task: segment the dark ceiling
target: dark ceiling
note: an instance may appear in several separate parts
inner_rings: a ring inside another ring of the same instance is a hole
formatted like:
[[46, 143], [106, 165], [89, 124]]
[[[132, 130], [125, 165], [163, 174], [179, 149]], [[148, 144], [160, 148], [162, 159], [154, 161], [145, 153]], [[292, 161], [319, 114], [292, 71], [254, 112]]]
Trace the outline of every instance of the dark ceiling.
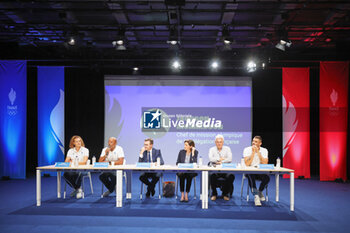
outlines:
[[[55, 59], [126, 59], [143, 60], [168, 57], [177, 55], [193, 59], [204, 59], [214, 55], [223, 56], [228, 59], [244, 54], [244, 56], [259, 56], [265, 59], [278, 56], [284, 59], [296, 59], [302, 56], [308, 59], [329, 55], [335, 58], [347, 56], [350, 42], [350, 1], [318, 1], [262, 0], [258, 1], [248, 0], [225, 1], [219, 0], [204, 1], [176, 0], [154, 0], [146, 1], [126, 0], [122, 1], [104, 0], [63, 0], [31, 1], [1, 0], [0, 8], [0, 58]], [[274, 48], [281, 39], [292, 41], [292, 46], [284, 52]], [[124, 39], [126, 50], [116, 50], [111, 43], [119, 39]], [[73, 47], [66, 43], [73, 37], [76, 43]], [[170, 40], [180, 41], [178, 45], [172, 46]], [[225, 45], [224, 39], [231, 42]]]

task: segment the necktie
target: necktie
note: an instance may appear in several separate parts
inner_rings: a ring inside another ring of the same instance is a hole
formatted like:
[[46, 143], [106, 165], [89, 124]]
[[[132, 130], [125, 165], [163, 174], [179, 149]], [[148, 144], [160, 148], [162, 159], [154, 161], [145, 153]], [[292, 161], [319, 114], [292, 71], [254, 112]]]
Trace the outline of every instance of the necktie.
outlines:
[[150, 153], [148, 150], [147, 154], [148, 152], [148, 162], [151, 162]]

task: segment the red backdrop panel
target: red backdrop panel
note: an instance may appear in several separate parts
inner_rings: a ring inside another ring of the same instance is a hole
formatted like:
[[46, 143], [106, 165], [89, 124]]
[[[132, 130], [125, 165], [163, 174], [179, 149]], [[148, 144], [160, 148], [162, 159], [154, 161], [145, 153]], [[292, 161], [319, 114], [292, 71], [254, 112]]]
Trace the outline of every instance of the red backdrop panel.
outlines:
[[[306, 178], [310, 178], [310, 121], [309, 80], [309, 68], [283, 68], [282, 90], [283, 112], [283, 166], [295, 170], [295, 177], [302, 176]], [[288, 177], [286, 174], [284, 177]]]
[[347, 130], [348, 104], [348, 90], [349, 68], [349, 62], [321, 62], [320, 65], [320, 180], [323, 181], [333, 180], [340, 178], [346, 180], [346, 176]]

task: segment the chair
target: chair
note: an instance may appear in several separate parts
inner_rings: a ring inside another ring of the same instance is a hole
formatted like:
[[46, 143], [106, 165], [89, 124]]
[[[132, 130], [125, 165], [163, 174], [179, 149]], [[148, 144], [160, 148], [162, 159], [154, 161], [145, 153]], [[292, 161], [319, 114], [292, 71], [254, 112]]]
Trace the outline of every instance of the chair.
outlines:
[[[125, 180], [125, 185], [127, 185], [127, 176], [125, 171], [124, 170], [123, 176]], [[101, 186], [102, 184], [101, 198], [103, 198], [104, 189], [104, 185], [102, 182]], [[126, 165], [126, 160], [124, 157], [123, 165]]]
[[[163, 185], [163, 174], [162, 172], [160, 178], [158, 182], [159, 194], [159, 198], [160, 200], [162, 195], [161, 192], [161, 182]], [[140, 199], [144, 198], [143, 197], [143, 188], [144, 190], [146, 185], [142, 182], [141, 182], [141, 186]]]
[[[178, 179], [178, 175], [176, 175], [176, 179], [175, 188], [176, 186], [175, 196], [176, 200], [178, 197], [178, 188], [179, 184]], [[194, 182], [194, 199], [196, 199], [196, 178], [198, 176], [195, 176], [194, 178], [193, 176]]]
[[[220, 177], [219, 179], [218, 177], [218, 184], [220, 184], [216, 186], [218, 187], [222, 190], [221, 186], [225, 179]], [[210, 177], [208, 181], [209, 182], [208, 187], [209, 191], [208, 193], [210, 198], [211, 196], [212, 189], [211, 188]], [[230, 192], [230, 197], [231, 199], [234, 189], [234, 187], [232, 183], [232, 188]]]
[[[90, 172], [87, 172], [87, 174], [82, 176], [82, 188], [83, 192], [82, 195], [83, 200], [85, 198], [84, 183], [85, 178], [89, 178], [91, 191], [91, 194], [93, 194], [93, 188], [91, 174]], [[65, 181], [64, 189], [64, 193], [63, 197], [65, 200], [66, 196], [66, 192], [67, 182]]]
[[[241, 189], [241, 199], [243, 195], [244, 180], [247, 179], [248, 179], [246, 175], [247, 174], [242, 174], [242, 178]], [[249, 201], [249, 190], [250, 190], [249, 186], [249, 182], [248, 181], [247, 190], [247, 195], [246, 200]], [[267, 202], [268, 200], [268, 184], [265, 189], [266, 189], [266, 195], [265, 197]]]
[[[210, 175], [209, 173], [208, 186], [208, 190], [209, 188], [208, 194], [210, 198], [211, 196], [211, 190], [212, 192], [210, 180]], [[219, 186], [222, 191], [222, 188], [221, 187], [222, 183], [224, 180], [224, 178], [220, 178], [222, 177], [218, 178], [218, 184], [221, 184], [221, 185], [217, 185], [218, 188]], [[230, 197], [231, 199], [234, 190], [234, 186], [232, 182], [232, 184], [230, 193]], [[208, 162], [208, 166], [210, 167], [214, 164], [212, 162]]]

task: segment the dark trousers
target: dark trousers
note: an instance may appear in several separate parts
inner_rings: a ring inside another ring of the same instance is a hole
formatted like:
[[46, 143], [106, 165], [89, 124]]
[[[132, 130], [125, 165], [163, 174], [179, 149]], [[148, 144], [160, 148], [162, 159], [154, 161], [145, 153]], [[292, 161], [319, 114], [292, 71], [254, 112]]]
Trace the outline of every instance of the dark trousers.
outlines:
[[178, 178], [179, 176], [180, 184], [180, 191], [183, 192], [184, 192], [185, 188], [185, 179], [186, 181], [186, 191], [187, 193], [190, 192], [191, 184], [192, 180], [196, 175], [197, 177], [197, 173], [177, 173]]
[[99, 177], [99, 178], [101, 181], [111, 193], [113, 193], [115, 189], [116, 185], [116, 177], [115, 173], [109, 172], [103, 172]]
[[64, 172], [63, 176], [66, 181], [73, 189], [77, 189], [81, 187], [82, 179], [83, 174], [80, 172]]
[[[246, 176], [248, 177], [249, 185], [251, 189], [253, 194], [256, 195], [258, 194], [258, 191], [261, 192], [265, 189], [270, 180], [270, 177], [268, 175], [262, 174], [247, 174]], [[262, 181], [261, 182], [259, 188], [259, 190], [257, 190], [256, 185], [256, 180]]]
[[147, 185], [147, 190], [150, 191], [154, 191], [154, 188], [156, 184], [159, 180], [159, 177], [160, 175], [156, 173], [142, 173], [140, 177], [139, 176], [140, 181]]
[[[212, 192], [212, 196], [217, 196], [217, 192], [216, 188], [221, 186], [222, 184], [222, 195], [225, 196], [229, 196], [233, 190], [234, 188], [233, 183], [235, 179], [235, 178], [234, 174], [224, 173], [214, 173], [210, 175], [210, 180]], [[222, 179], [222, 181], [219, 181], [219, 179]]]

